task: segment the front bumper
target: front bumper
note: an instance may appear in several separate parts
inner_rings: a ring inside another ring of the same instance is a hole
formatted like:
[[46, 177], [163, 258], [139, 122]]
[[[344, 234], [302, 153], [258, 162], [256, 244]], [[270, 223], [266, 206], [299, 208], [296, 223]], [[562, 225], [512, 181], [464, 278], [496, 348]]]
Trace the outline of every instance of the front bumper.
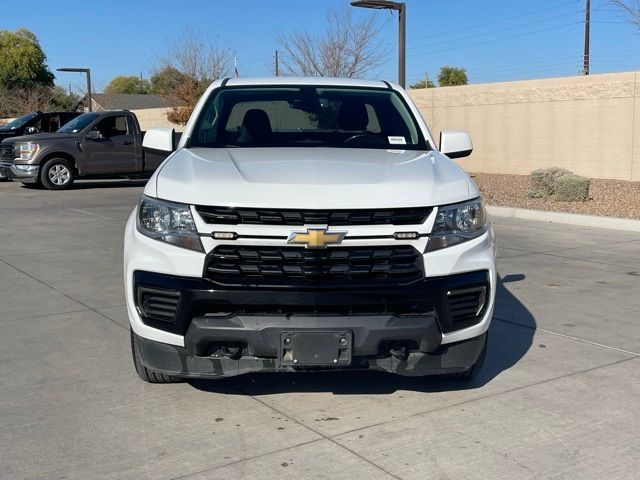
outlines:
[[[184, 338], [184, 347], [142, 339], [140, 353], [144, 365], [167, 374], [188, 377], [219, 377], [254, 371], [291, 371], [299, 368], [282, 362], [281, 340], [284, 333], [345, 332], [350, 339], [351, 363], [340, 368], [373, 369], [408, 375], [430, 375], [463, 371], [472, 366], [482, 349], [483, 335], [449, 346], [442, 345], [442, 332], [458, 330], [476, 325], [481, 321], [489, 306], [484, 300], [477, 315], [470, 319], [456, 320], [448, 303], [449, 293], [477, 288], [490, 290], [489, 271], [479, 271], [422, 280], [400, 288], [284, 291], [257, 289], [222, 289], [201, 278], [188, 278], [136, 271], [134, 275], [135, 307], [145, 326], [179, 335]], [[238, 355], [229, 355], [230, 349]]]
[[[290, 372], [316, 370], [281, 364], [277, 358], [246, 356], [236, 359], [227, 357], [205, 356], [194, 355], [186, 348], [139, 338], [139, 350], [143, 364], [148, 368], [170, 375], [186, 378], [202, 378], [206, 379], [227, 377], [254, 372]], [[473, 366], [480, 357], [485, 346], [487, 334], [485, 333], [478, 337], [452, 344], [441, 346], [429, 353], [417, 352], [410, 353], [404, 358], [397, 358], [393, 356], [354, 356], [350, 367], [338, 367], [342, 370], [377, 370], [407, 376], [439, 375], [466, 371]], [[327, 366], [327, 370], [333, 369]]]
[[39, 172], [39, 166], [35, 165], [29, 165], [30, 169], [26, 170], [19, 169], [15, 164], [3, 162], [5, 163], [0, 163], [0, 178], [6, 178], [19, 181], [23, 183], [37, 183]]

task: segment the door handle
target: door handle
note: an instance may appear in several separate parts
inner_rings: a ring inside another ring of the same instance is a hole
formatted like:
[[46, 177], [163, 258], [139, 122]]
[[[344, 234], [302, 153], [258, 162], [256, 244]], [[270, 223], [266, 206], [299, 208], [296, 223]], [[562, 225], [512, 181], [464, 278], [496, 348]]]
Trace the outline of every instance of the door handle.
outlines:
[[130, 141], [124, 141], [123, 140], [122, 145], [131, 145], [134, 143]]

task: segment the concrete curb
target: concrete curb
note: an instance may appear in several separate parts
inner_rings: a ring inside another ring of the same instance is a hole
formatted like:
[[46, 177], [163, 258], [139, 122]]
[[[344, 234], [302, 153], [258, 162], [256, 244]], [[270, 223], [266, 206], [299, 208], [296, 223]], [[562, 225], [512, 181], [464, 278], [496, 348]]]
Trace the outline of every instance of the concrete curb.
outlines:
[[541, 211], [510, 207], [492, 206], [490, 205], [486, 207], [490, 215], [495, 217], [512, 218], [580, 226], [640, 232], [640, 220], [629, 219], [613, 217], [588, 215], [549, 211]]

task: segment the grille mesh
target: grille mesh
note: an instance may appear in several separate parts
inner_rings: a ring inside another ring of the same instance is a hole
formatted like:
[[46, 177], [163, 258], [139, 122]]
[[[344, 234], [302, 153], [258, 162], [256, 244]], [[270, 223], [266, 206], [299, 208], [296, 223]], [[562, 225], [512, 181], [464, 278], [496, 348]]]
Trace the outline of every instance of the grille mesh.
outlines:
[[231, 286], [273, 287], [282, 286], [320, 286], [337, 287], [341, 286], [402, 285], [424, 278], [422, 255], [412, 246], [384, 247], [338, 247], [321, 250], [313, 250], [291, 247], [246, 247], [224, 245], [216, 247], [208, 256], [205, 271], [205, 277], [220, 285]]
[[0, 161], [6, 161], [13, 162], [13, 161], [15, 157], [15, 151], [13, 145], [0, 145]]
[[318, 224], [325, 225], [381, 225], [386, 224], [397, 225], [415, 225], [423, 223], [431, 212], [431, 208], [427, 207], [412, 208], [356, 210], [276, 210], [241, 208], [236, 208], [197, 206], [196, 210], [207, 224], [225, 224], [298, 225]]

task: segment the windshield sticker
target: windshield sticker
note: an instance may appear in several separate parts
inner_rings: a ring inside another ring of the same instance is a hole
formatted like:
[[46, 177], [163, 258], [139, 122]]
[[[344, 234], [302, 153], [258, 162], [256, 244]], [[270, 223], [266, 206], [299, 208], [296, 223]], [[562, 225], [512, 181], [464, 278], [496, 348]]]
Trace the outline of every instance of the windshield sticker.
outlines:
[[391, 144], [400, 144], [404, 145], [406, 144], [406, 140], [405, 137], [401, 136], [388, 136], [388, 142]]

